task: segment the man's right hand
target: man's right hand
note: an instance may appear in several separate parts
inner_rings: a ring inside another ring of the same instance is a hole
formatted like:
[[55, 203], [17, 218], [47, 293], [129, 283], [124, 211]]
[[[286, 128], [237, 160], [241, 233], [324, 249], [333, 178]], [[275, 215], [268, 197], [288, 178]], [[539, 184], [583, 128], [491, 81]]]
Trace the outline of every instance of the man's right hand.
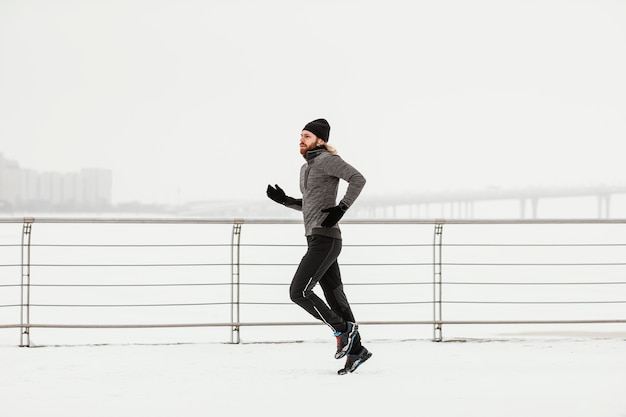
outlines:
[[287, 200], [287, 197], [284, 191], [283, 191], [276, 183], [275, 188], [270, 185], [268, 185], [266, 193], [269, 198], [276, 202], [280, 204], [285, 205]]

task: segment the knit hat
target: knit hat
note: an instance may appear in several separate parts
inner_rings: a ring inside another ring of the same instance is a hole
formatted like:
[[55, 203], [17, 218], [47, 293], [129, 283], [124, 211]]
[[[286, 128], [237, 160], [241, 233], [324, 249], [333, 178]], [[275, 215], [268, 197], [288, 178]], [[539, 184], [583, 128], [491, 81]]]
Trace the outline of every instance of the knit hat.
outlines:
[[330, 126], [328, 122], [324, 119], [317, 119], [309, 123], [302, 129], [308, 131], [312, 133], [316, 136], [321, 139], [325, 142], [328, 142], [329, 138], [330, 130]]

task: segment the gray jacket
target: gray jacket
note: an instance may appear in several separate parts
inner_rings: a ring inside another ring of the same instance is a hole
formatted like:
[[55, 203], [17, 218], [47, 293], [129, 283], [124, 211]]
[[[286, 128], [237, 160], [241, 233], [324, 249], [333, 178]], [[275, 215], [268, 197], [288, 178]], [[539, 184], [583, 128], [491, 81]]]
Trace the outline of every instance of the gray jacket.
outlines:
[[331, 153], [323, 147], [319, 147], [307, 152], [304, 156], [307, 161], [301, 168], [300, 177], [300, 188], [302, 195], [302, 200], [289, 200], [286, 206], [303, 212], [305, 231], [305, 236], [316, 235], [322, 235], [334, 238], [341, 239], [341, 232], [338, 225], [331, 227], [322, 227], [321, 224], [328, 215], [320, 210], [336, 206], [339, 180], [342, 179], [349, 183], [345, 194], [338, 204], [347, 210], [355, 201], [366, 183], [366, 181], [362, 174], [346, 162], [339, 156]]

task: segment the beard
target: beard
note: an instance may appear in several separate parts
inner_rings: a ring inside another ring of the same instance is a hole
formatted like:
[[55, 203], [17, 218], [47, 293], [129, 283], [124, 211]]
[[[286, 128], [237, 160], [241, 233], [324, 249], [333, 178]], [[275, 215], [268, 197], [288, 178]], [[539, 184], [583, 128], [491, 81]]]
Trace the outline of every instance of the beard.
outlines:
[[313, 149], [318, 145], [314, 144], [313, 144], [309, 146], [303, 145], [305, 144], [300, 144], [300, 153], [301, 155], [305, 155], [308, 151]]

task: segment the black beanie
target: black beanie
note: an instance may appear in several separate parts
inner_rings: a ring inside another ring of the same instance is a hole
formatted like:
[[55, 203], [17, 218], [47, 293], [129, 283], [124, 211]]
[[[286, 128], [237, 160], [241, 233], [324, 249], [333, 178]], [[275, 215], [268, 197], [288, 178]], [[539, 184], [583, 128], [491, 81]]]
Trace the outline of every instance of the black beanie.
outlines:
[[308, 131], [312, 133], [316, 136], [321, 139], [325, 142], [328, 142], [329, 139], [330, 127], [329, 123], [324, 119], [317, 119], [305, 125], [303, 129]]

